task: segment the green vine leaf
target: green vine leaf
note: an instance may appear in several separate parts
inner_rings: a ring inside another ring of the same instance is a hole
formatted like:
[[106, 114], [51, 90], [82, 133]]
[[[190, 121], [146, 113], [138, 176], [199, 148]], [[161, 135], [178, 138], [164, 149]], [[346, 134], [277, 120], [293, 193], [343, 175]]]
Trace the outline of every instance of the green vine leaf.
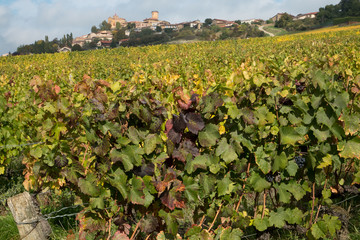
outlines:
[[98, 181], [95, 175], [90, 173], [90, 174], [87, 175], [85, 179], [84, 178], [80, 178], [78, 182], [78, 185], [82, 193], [83, 193], [92, 197], [98, 197], [100, 194], [100, 188], [98, 185], [97, 187]]
[[276, 185], [275, 187], [278, 191], [279, 196], [279, 200], [284, 203], [289, 203], [291, 199], [291, 194], [287, 191], [287, 187], [285, 183], [281, 183], [280, 185]]
[[129, 190], [127, 184], [127, 177], [125, 173], [119, 168], [116, 171], [110, 174], [109, 175], [109, 182], [113, 187], [117, 188], [125, 200], [126, 198], [127, 200]]
[[156, 149], [156, 145], [160, 143], [161, 143], [161, 139], [157, 136], [154, 134], [149, 134], [145, 139], [144, 146], [145, 154], [149, 155], [150, 154]]
[[360, 138], [358, 137], [356, 137], [350, 140], [345, 143], [344, 148], [339, 154], [341, 157], [346, 158], [360, 158]]
[[139, 177], [133, 177], [130, 182], [131, 188], [130, 187], [129, 199], [133, 204], [144, 205], [145, 205], [145, 196], [144, 191], [145, 185], [143, 180]]
[[187, 162], [185, 168], [186, 171], [190, 174], [194, 172], [198, 169], [202, 169], [206, 170], [208, 165], [209, 165], [208, 161], [209, 157], [208, 155], [199, 155], [195, 157], [195, 159], [188, 161]]
[[255, 160], [261, 171], [265, 174], [269, 173], [271, 169], [271, 164], [269, 160], [268, 161], [268, 156], [264, 151], [263, 147], [258, 147], [255, 153]]
[[286, 216], [287, 214], [286, 221], [290, 224], [301, 224], [301, 223], [303, 219], [304, 215], [302, 211], [296, 207], [293, 209], [289, 209], [291, 208], [286, 209]]
[[324, 223], [320, 222], [318, 222], [314, 224], [311, 227], [311, 232], [312, 236], [316, 239], [318, 239], [326, 237], [327, 230], [325, 225], [324, 227]]
[[281, 144], [286, 145], [295, 145], [296, 143], [304, 140], [304, 137], [297, 132], [295, 130], [293, 127], [282, 127], [281, 126], [280, 131]]
[[233, 147], [229, 144], [227, 142], [226, 138], [222, 138], [218, 145], [218, 146], [216, 150], [216, 156], [221, 156], [222, 159], [228, 164], [238, 158], [238, 157]]
[[211, 147], [215, 145], [217, 141], [220, 137], [218, 126], [213, 124], [210, 124], [206, 125], [205, 129], [199, 133], [199, 143], [204, 147]]
[[277, 228], [283, 228], [285, 224], [286, 217], [286, 213], [283, 208], [278, 208], [276, 212], [273, 211], [269, 213], [269, 220], [270, 224], [276, 227]]
[[282, 154], [276, 156], [274, 160], [273, 166], [272, 167], [272, 171], [274, 172], [285, 169], [286, 168], [288, 164], [288, 160], [285, 152], [280, 153]]
[[226, 176], [226, 177], [219, 181], [217, 185], [218, 193], [219, 196], [223, 196], [229, 194], [233, 191], [235, 187], [235, 183], [231, 181], [229, 175]]
[[326, 155], [326, 156], [322, 158], [322, 162], [317, 166], [317, 168], [322, 169], [324, 168], [332, 165], [332, 156], [329, 154]]
[[253, 224], [258, 231], [262, 232], [264, 231], [272, 225], [270, 222], [268, 217], [264, 217], [262, 220], [260, 215], [258, 215], [254, 220]]
[[265, 190], [263, 189], [267, 189], [271, 187], [271, 183], [270, 183], [263, 178], [259, 175], [256, 173], [254, 173], [250, 176], [249, 181], [250, 184], [256, 192], [261, 192]]

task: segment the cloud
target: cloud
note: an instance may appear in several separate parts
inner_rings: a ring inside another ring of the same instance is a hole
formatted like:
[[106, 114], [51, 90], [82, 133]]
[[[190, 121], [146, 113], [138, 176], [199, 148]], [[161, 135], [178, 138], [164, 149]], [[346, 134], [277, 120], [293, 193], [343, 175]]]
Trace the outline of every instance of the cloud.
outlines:
[[251, 1], [241, 0], [225, 0], [221, 1], [209, 0], [196, 1], [192, 0], [108, 0], [104, 1], [94, 0], [6, 0], [0, 2], [0, 54], [6, 53], [10, 51], [14, 52], [19, 45], [32, 43], [36, 40], [44, 39], [45, 35], [49, 36], [50, 40], [56, 37], [60, 38], [64, 35], [72, 32], [74, 36], [78, 36], [88, 33], [93, 25], [97, 25], [115, 13], [129, 21], [136, 20], [142, 20], [151, 16], [151, 10], [158, 10], [160, 14], [160, 19], [169, 21], [173, 23], [198, 19], [203, 21], [207, 18], [216, 18], [232, 20], [258, 18], [267, 19], [279, 12], [287, 12], [296, 15], [296, 14], [316, 11], [327, 4], [336, 4], [341, 0], [255, 0]]

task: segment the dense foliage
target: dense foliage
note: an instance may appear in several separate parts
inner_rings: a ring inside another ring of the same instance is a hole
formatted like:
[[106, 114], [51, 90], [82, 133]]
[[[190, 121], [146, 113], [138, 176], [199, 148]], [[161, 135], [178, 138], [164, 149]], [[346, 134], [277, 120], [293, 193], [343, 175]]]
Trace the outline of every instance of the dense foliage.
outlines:
[[322, 23], [326, 22], [331, 21], [338, 18], [353, 17], [360, 16], [360, 0], [341, 0], [338, 4], [332, 5], [334, 4], [327, 5], [324, 7], [319, 9], [319, 13], [318, 13], [316, 18]]
[[293, 16], [289, 15], [290, 14], [285, 13], [279, 20], [275, 22], [274, 26], [278, 28], [282, 28], [287, 30], [288, 31], [304, 31], [316, 28], [319, 24], [317, 20], [315, 19], [307, 18], [300, 20], [293, 20]]
[[265, 231], [285, 227], [296, 229], [312, 238], [334, 237], [342, 222], [329, 210], [333, 202], [331, 196], [360, 181], [360, 98], [360, 50], [359, 29], [350, 31], [281, 37], [134, 48], [0, 58], [0, 174], [5, 173], [12, 158], [22, 154], [25, 167], [25, 185], [28, 190], [39, 191], [50, 188], [59, 191], [69, 187], [86, 209], [78, 216], [81, 240], [90, 232], [97, 232], [99, 240], [110, 235], [110, 225], [115, 224], [118, 229], [112, 239], [128, 239], [136, 234], [139, 239], [151, 238], [228, 239], [239, 239], [244, 233]]
[[20, 55], [33, 54], [52, 53], [56, 53], [60, 47], [71, 47], [72, 45], [73, 37], [72, 33], [63, 36], [60, 40], [56, 38], [51, 41], [50, 42], [47, 35], [44, 40], [39, 40], [34, 42], [36, 43], [26, 45], [22, 45], [18, 47], [16, 52], [12, 54], [15, 55]]

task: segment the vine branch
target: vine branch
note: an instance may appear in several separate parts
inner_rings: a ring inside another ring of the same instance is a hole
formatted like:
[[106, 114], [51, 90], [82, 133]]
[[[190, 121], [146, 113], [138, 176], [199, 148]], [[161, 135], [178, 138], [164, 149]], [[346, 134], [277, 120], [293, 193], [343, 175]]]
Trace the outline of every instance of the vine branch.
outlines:
[[312, 192], [313, 192], [312, 201], [312, 207], [311, 214], [309, 222], [309, 228], [310, 228], [312, 224], [312, 220], [314, 211], [315, 201], [315, 183], [313, 183]]
[[[316, 214], [316, 216], [314, 222], [314, 224], [317, 222], [320, 210], [322, 206], [320, 203]], [[324, 186], [324, 191], [326, 188], [328, 179], [326, 178]]]
[[249, 178], [249, 174], [251, 163], [248, 163], [247, 172], [246, 171], [247, 176], [244, 181], [243, 187], [242, 188], [242, 192], [240, 198], [236, 207], [236, 212], [238, 212], [242, 199], [244, 195], [244, 191], [246, 186], [247, 179]]
[[218, 216], [220, 212], [222, 207], [222, 203], [221, 203], [215, 217], [213, 221], [209, 227], [208, 230], [209, 233], [210, 231], [214, 225]]
[[133, 233], [130, 239], [130, 240], [134, 240], [135, 238], [135, 236], [140, 225], [140, 223], [143, 218], [144, 217], [142, 217], [137, 224]]
[[262, 219], [263, 219], [265, 215], [266, 201], [267, 192], [265, 189], [263, 199], [263, 204]]

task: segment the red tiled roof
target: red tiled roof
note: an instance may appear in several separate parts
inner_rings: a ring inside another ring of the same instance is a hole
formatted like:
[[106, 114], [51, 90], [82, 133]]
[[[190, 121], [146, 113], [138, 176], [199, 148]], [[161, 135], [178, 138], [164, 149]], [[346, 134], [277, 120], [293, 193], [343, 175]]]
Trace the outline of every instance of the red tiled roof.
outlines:
[[304, 14], [302, 15], [313, 15], [314, 14], [315, 15], [319, 12], [313, 12]]

